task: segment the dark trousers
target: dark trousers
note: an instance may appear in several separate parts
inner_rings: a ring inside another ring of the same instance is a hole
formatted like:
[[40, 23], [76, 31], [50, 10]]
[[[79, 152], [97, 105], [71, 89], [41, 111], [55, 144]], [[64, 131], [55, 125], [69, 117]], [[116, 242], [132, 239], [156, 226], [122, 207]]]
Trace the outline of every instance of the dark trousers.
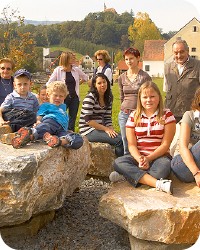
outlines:
[[75, 131], [75, 124], [78, 111], [80, 100], [79, 102], [79, 97], [77, 95], [72, 97], [73, 96], [68, 95], [65, 100], [65, 104], [67, 105], [69, 118], [69, 122], [68, 129], [74, 131]]
[[10, 121], [10, 124], [9, 124], [13, 132], [19, 131], [18, 130], [22, 127], [31, 127], [36, 121], [36, 113], [32, 111], [26, 110], [22, 110], [14, 108], [9, 108], [7, 109], [6, 109], [2, 112], [3, 118], [6, 121]]

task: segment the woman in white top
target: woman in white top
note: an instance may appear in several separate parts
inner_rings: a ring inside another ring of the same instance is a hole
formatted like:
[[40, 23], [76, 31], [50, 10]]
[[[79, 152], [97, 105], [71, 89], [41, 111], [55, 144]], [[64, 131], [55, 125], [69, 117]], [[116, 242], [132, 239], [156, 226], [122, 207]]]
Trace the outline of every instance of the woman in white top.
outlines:
[[70, 52], [62, 52], [59, 62], [59, 66], [55, 68], [49, 79], [47, 83], [47, 86], [50, 82], [55, 81], [62, 81], [66, 83], [69, 93], [65, 100], [65, 104], [67, 105], [69, 116], [69, 125], [68, 129], [74, 131], [75, 129], [75, 123], [78, 111], [79, 105], [79, 85], [84, 82], [88, 81], [88, 76], [76, 66], [74, 65], [75, 61], [75, 56], [72, 52], [68, 51]]
[[113, 85], [113, 79], [111, 65], [109, 63], [111, 60], [111, 58], [108, 52], [109, 51], [103, 50], [99, 50], [95, 52], [94, 56], [98, 64], [99, 65], [95, 68], [93, 78], [98, 73], [103, 73], [108, 79], [111, 85]]

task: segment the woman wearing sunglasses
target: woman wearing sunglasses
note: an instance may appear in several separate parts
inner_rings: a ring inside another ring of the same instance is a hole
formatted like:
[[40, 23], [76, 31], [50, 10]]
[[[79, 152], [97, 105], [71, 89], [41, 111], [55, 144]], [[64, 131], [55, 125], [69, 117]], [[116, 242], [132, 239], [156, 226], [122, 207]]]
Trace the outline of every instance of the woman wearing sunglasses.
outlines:
[[98, 64], [94, 71], [94, 76], [98, 73], [102, 73], [106, 75], [111, 85], [113, 85], [113, 79], [111, 65], [109, 63], [111, 60], [111, 58], [108, 52], [109, 51], [103, 50], [99, 50], [95, 52], [94, 56]]
[[11, 93], [13, 90], [13, 78], [12, 76], [15, 65], [13, 61], [9, 58], [2, 58], [4, 59], [0, 59], [0, 105], [1, 105], [7, 95]]

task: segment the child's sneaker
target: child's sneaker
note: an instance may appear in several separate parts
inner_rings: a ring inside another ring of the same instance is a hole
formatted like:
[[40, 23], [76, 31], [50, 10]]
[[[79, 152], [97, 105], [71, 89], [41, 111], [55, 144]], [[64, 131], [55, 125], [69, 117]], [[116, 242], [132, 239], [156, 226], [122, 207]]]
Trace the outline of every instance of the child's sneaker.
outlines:
[[61, 141], [58, 136], [54, 135], [52, 135], [48, 132], [46, 132], [43, 137], [43, 140], [46, 144], [47, 142], [47, 145], [53, 148], [54, 147], [60, 146], [61, 145]]
[[0, 135], [0, 139], [1, 143], [2, 143], [6, 144], [11, 145], [12, 140], [16, 135], [18, 133], [14, 132], [16, 133], [12, 133], [4, 134]]
[[29, 142], [33, 140], [32, 130], [31, 129], [26, 127], [21, 127], [23, 128], [20, 128], [17, 132], [15, 137], [13, 138], [11, 143], [13, 147], [17, 149], [18, 148], [20, 148], [27, 144]]
[[172, 182], [171, 180], [163, 180], [161, 177], [161, 179], [156, 181], [156, 190], [165, 192], [169, 194], [172, 194], [173, 193]]
[[109, 176], [110, 181], [113, 182], [124, 181], [125, 180], [124, 176], [115, 171], [111, 172], [111, 174]]
[[10, 126], [6, 124], [5, 125], [1, 125], [0, 128], [0, 135], [5, 134], [12, 133], [13, 132]]

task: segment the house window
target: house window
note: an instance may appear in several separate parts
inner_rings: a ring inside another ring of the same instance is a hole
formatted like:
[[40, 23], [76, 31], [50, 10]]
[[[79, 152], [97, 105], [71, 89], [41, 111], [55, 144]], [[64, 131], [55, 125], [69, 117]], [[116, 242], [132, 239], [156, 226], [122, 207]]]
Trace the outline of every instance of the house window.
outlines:
[[193, 26], [192, 29], [193, 27], [193, 32], [197, 32], [197, 26]]
[[191, 57], [195, 59], [197, 57], [193, 55]]
[[196, 52], [196, 48], [192, 47], [194, 48], [191, 48], [191, 50], [192, 52]]
[[146, 72], [150, 71], [150, 65], [145, 65], [145, 71], [148, 71]]

